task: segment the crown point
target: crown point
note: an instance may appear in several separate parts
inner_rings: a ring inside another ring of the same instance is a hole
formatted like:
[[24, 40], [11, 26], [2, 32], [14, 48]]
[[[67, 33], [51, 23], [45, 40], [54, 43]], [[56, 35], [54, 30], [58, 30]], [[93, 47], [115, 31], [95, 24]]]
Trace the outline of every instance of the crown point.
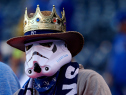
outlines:
[[63, 9], [64, 11], [64, 6]]
[[27, 11], [27, 6], [26, 9]]
[[[37, 12], [30, 14], [32, 13], [30, 13], [29, 17], [27, 13], [27, 9], [26, 7], [24, 18], [24, 33], [25, 33], [32, 30], [41, 30], [39, 29], [46, 30], [54, 30], [61, 31], [65, 31], [66, 27], [65, 11], [63, 10], [62, 14], [62, 18], [59, 17], [56, 12], [55, 5], [53, 5], [52, 12], [43, 12], [41, 13], [39, 5], [35, 5], [37, 6], [36, 11]], [[33, 27], [34, 26], [36, 27]]]

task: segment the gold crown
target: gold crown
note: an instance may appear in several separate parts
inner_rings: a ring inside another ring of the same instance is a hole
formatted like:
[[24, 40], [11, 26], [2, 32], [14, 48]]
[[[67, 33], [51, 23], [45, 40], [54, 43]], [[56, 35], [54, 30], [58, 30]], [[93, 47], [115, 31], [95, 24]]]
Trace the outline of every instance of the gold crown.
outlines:
[[51, 11], [40, 11], [39, 5], [37, 5], [36, 12], [33, 14], [34, 13], [30, 13], [34, 16], [30, 17], [28, 17], [27, 10], [27, 9], [26, 7], [24, 18], [24, 33], [28, 32], [26, 31], [39, 30], [54, 30], [64, 32], [66, 31], [66, 21], [64, 8], [63, 7], [63, 12], [61, 12], [62, 16], [62, 18], [59, 17], [56, 12], [55, 5], [53, 5], [52, 13]]

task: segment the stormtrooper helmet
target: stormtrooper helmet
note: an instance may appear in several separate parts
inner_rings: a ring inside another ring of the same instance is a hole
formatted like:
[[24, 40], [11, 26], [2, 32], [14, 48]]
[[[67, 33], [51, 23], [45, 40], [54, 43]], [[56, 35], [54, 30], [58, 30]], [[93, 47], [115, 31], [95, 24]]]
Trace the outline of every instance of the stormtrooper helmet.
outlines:
[[25, 72], [29, 77], [33, 78], [37, 78], [43, 76], [51, 76], [55, 74], [62, 66], [70, 62], [72, 58], [72, 56], [69, 50], [68, 50], [66, 45], [64, 41], [60, 40], [42, 40], [38, 41], [27, 43], [25, 45], [26, 58], [25, 65]]

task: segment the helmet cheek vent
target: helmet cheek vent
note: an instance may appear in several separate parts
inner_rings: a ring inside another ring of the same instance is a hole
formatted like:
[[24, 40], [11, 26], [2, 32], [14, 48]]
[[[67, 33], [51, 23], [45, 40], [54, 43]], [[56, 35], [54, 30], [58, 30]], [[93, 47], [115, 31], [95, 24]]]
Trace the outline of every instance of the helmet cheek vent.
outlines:
[[28, 70], [28, 73], [31, 74], [32, 72], [32, 70]]

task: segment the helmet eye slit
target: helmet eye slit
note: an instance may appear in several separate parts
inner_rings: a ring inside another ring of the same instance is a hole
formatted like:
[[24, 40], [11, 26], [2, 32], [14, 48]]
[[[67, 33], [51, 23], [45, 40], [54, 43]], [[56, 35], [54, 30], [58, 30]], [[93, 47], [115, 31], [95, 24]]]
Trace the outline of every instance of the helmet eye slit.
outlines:
[[45, 47], [49, 47], [48, 48], [52, 46], [53, 42], [50, 42], [46, 43], [38, 43], [41, 45]]
[[65, 44], [64, 44], [66, 48], [67, 46], [66, 42]]
[[25, 47], [27, 52], [33, 45], [34, 44], [26, 46]]

